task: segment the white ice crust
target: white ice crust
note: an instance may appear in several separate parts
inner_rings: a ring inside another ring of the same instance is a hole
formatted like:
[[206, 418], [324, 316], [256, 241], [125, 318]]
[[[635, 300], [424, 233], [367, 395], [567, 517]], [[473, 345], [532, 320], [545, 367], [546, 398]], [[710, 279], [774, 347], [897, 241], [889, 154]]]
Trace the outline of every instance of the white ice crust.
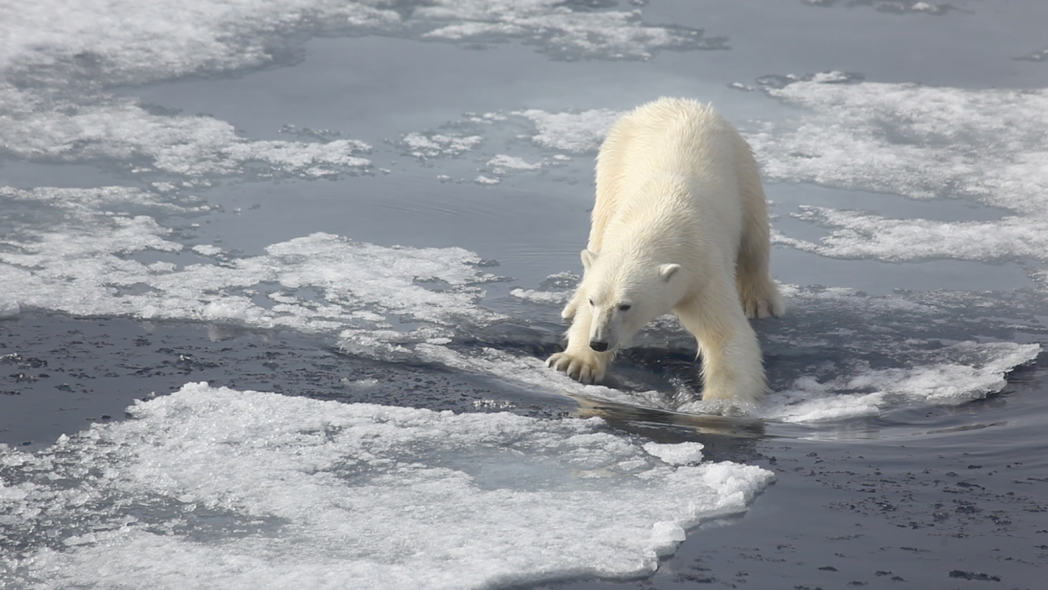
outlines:
[[465, 135], [454, 133], [432, 133], [426, 134], [413, 132], [405, 135], [400, 143], [407, 153], [417, 158], [424, 159], [438, 157], [453, 157], [472, 150], [482, 142], [483, 138], [477, 135]]
[[514, 297], [527, 301], [550, 304], [565, 304], [570, 298], [573, 292], [569, 291], [550, 291], [527, 289], [515, 288], [508, 293]]
[[897, 261], [942, 258], [989, 261], [1029, 257], [1044, 263], [1048, 236], [1048, 121], [1042, 114], [1048, 110], [1048, 93], [1044, 90], [976, 90], [922, 86], [917, 84], [851, 83], [844, 73], [832, 72], [765, 89], [770, 96], [804, 107], [808, 113], [784, 122], [764, 123], [748, 137], [762, 163], [765, 176], [771, 180], [815, 183], [847, 189], [859, 189], [900, 194], [914, 199], [965, 198], [1005, 210], [999, 220], [984, 222], [945, 222], [923, 219], [892, 219], [870, 213], [822, 208], [805, 208], [796, 216], [833, 229], [819, 244], [780, 235], [778, 242], [828, 256], [847, 258], [858, 257]]
[[958, 406], [1000, 391], [1006, 386], [1005, 375], [1016, 367], [1034, 360], [1043, 350], [1039, 344], [985, 343], [963, 342], [938, 352], [934, 357], [958, 359], [952, 362], [931, 360], [913, 367], [878, 369], [860, 367], [851, 374], [846, 374], [827, 382], [821, 382], [809, 377], [799, 378], [789, 390], [776, 392], [758, 412], [766, 418], [783, 422], [808, 423], [845, 420], [851, 418], [877, 415], [892, 407], [912, 405], [939, 406]]
[[540, 146], [573, 153], [582, 153], [595, 152], [615, 121], [624, 113], [608, 109], [596, 109], [579, 112], [550, 113], [536, 108], [512, 113], [529, 119], [535, 126], [536, 132], [531, 138], [534, 143]]
[[[0, 197], [50, 204], [58, 220], [49, 230], [25, 229], [0, 241], [0, 281], [5, 287], [5, 298], [22, 306], [88, 316], [122, 315], [144, 319], [175, 319], [233, 323], [256, 328], [290, 328], [308, 332], [345, 333], [349, 342], [363, 331], [387, 330], [397, 318], [418, 322], [437, 330], [465, 322], [482, 324], [500, 318], [474, 304], [484, 294], [478, 285], [498, 278], [479, 269], [479, 256], [462, 249], [381, 247], [320, 233], [271, 245], [261, 256], [190, 263], [178, 256], [184, 245], [171, 239], [171, 232], [146, 215], [131, 217], [107, 213], [107, 208], [154, 208], [155, 194], [112, 187], [101, 189], [3, 189]], [[165, 210], [195, 212], [206, 206], [192, 202], [166, 204]], [[150, 263], [136, 261], [129, 254], [171, 255], [170, 260]], [[222, 254], [217, 246], [206, 244], [193, 247], [195, 253], [210, 257]], [[298, 296], [304, 287], [322, 294], [319, 298]], [[429, 282], [447, 285], [441, 289], [428, 288]]]
[[420, 4], [407, 14], [384, 0], [291, 0], [275, 3], [259, 0], [217, 0], [176, 4], [159, 0], [96, 2], [57, 0], [45, 6], [14, 4], [0, 5], [0, 34], [7, 40], [0, 48], [0, 69], [41, 70], [75, 59], [80, 68], [95, 68], [122, 82], [142, 82], [151, 79], [261, 65], [274, 60], [268, 45], [279, 34], [323, 30], [342, 30], [347, 32], [416, 35], [435, 40], [462, 41], [516, 38], [527, 41], [542, 41], [546, 52], [571, 57], [645, 58], [662, 49], [702, 48], [716, 45], [716, 40], [707, 42], [697, 29], [655, 26], [644, 23], [639, 10], [574, 11], [557, 0], [437, 0]]
[[700, 443], [694, 442], [687, 442], [671, 444], [665, 444], [652, 442], [644, 443], [643, 449], [650, 454], [659, 458], [666, 463], [670, 465], [683, 465], [702, 462], [703, 457], [702, 450], [705, 446]]
[[[6, 543], [0, 543], [0, 575], [36, 588], [91, 587], [209, 588], [345, 588], [347, 583], [360, 588], [469, 589], [579, 575], [632, 576], [649, 572], [683, 540], [685, 529], [712, 517], [741, 511], [774, 477], [761, 468], [730, 463], [701, 463], [697, 449], [685, 448], [686, 461], [675, 460], [678, 445], [658, 445], [655, 451], [604, 429], [600, 419], [539, 420], [505, 413], [461, 414], [406, 408], [318, 401], [275, 394], [212, 388], [202, 382], [129, 408], [133, 418], [121, 423], [96, 426], [35, 455], [0, 447], [0, 465], [6, 476], [0, 490], [0, 518]], [[9, 542], [21, 539], [37, 540], [24, 554]]]

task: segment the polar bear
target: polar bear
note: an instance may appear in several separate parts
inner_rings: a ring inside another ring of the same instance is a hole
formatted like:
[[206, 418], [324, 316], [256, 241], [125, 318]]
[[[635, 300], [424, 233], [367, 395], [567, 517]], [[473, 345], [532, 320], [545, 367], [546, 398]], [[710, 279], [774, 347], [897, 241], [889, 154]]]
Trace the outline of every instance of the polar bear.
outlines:
[[596, 169], [596, 197], [588, 243], [581, 256], [585, 271], [581, 284], [561, 315], [571, 321], [565, 351], [551, 355], [546, 364], [584, 383], [600, 382], [615, 351], [628, 345], [630, 338], [652, 319], [672, 311], [697, 341], [703, 369], [703, 400], [759, 401], [766, 388], [759, 344], [747, 318], [783, 315], [784, 305], [769, 271], [769, 226], [767, 206], [756, 161], [748, 144], [712, 107], [692, 100], [663, 98], [639, 107], [616, 122], [599, 150]]

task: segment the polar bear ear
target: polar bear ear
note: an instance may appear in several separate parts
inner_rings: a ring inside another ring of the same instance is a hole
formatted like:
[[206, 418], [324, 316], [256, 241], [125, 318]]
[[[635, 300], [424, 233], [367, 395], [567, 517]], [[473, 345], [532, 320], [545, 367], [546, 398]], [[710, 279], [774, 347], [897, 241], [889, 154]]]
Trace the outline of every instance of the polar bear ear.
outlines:
[[661, 277], [663, 281], [668, 282], [673, 275], [680, 269], [680, 264], [664, 264], [660, 266], [659, 271]]
[[581, 250], [581, 259], [585, 269], [589, 269], [597, 258], [597, 254], [587, 249]]

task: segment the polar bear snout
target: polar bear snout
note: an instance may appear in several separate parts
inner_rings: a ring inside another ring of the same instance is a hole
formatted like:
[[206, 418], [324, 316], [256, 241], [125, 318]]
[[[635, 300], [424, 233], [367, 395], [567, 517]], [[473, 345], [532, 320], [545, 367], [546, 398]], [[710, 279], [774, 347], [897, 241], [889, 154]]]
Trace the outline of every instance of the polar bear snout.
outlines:
[[589, 344], [590, 348], [598, 352], [604, 352], [609, 349], [609, 345], [606, 341], [591, 340]]
[[619, 337], [620, 328], [614, 315], [614, 312], [601, 307], [598, 307], [593, 310], [593, 316], [589, 336], [589, 348], [596, 352], [606, 352], [615, 349], [619, 343]]

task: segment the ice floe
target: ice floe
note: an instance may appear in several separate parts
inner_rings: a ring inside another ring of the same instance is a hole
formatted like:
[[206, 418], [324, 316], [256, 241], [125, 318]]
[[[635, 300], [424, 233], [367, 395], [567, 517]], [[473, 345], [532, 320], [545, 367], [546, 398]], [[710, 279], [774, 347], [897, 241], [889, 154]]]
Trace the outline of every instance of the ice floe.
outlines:
[[399, 143], [400, 147], [409, 155], [421, 159], [456, 156], [472, 150], [482, 142], [483, 138], [478, 135], [465, 136], [451, 132], [441, 133], [423, 133], [413, 132], [405, 135]]
[[1048, 95], [1042, 90], [966, 89], [869, 82], [854, 83], [854, 79], [840, 74], [801, 77], [763, 85], [770, 96], [805, 107], [810, 113], [787, 121], [772, 123], [748, 136], [762, 163], [765, 176], [772, 180], [817, 183], [843, 188], [889, 192], [919, 199], [938, 197], [972, 197], [987, 204], [1030, 214], [1042, 213], [1048, 188], [1048, 124], [1041, 115], [1048, 109]]
[[489, 160], [486, 165], [495, 173], [500, 174], [508, 170], [527, 171], [533, 171], [542, 169], [542, 163], [530, 163], [519, 157], [502, 154], [498, 154]]
[[0, 117], [0, 136], [5, 150], [18, 157], [31, 160], [72, 162], [115, 161], [134, 164], [127, 172], [141, 173], [146, 172], [163, 173], [191, 178], [228, 176], [234, 174], [259, 177], [299, 176], [309, 178], [365, 170], [371, 161], [361, 156], [371, 151], [371, 146], [361, 141], [344, 139], [323, 142], [317, 141], [251, 140], [241, 137], [229, 123], [207, 116], [160, 115], [149, 112], [133, 100], [101, 99], [101, 103], [86, 105], [68, 103], [60, 109], [39, 110], [18, 116]]
[[646, 59], [661, 50], [723, 49], [726, 45], [725, 38], [705, 37], [702, 30], [680, 26], [658, 26], [645, 23], [640, 10], [574, 10], [572, 4], [551, 0], [530, 0], [524, 3], [505, 0], [472, 0], [465, 2], [453, 0], [441, 0], [421, 5], [412, 12], [411, 20], [422, 21], [429, 30], [422, 34], [424, 39], [485, 42], [520, 39], [557, 58], [568, 59], [591, 58], [618, 59]]
[[806, 108], [809, 113], [783, 122], [768, 123], [749, 136], [769, 180], [816, 183], [847, 189], [859, 189], [895, 193], [916, 199], [955, 198], [974, 200], [1015, 213], [993, 221], [947, 222], [916, 218], [894, 219], [868, 212], [846, 211], [823, 207], [802, 207], [796, 218], [831, 228], [833, 232], [816, 243], [779, 234], [777, 242], [827, 256], [905, 261], [945, 258], [985, 261], [1045, 261], [1048, 242], [1048, 218], [1044, 215], [1048, 192], [1048, 125], [1040, 114], [1048, 110], [1048, 97], [1043, 90], [976, 90], [928, 87], [912, 84], [857, 83], [857, 78], [838, 71], [812, 76], [768, 77], [761, 82], [768, 95]]
[[647, 58], [661, 50], [719, 49], [725, 46], [724, 38], [706, 37], [702, 30], [680, 26], [656, 26], [644, 22], [640, 10], [589, 10], [554, 0], [513, 1], [509, 0], [442, 0], [391, 4], [383, 0], [338, 1], [326, 0], [295, 0], [278, 4], [262, 0], [192, 2], [176, 4], [155, 0], [137, 2], [89, 3], [60, 0], [43, 7], [12, 5], [0, 8], [0, 35], [7, 40], [0, 49], [0, 69], [16, 80], [30, 79], [60, 86], [92, 77], [108, 83], [138, 83], [187, 75], [240, 69], [271, 63], [284, 57], [289, 38], [302, 33], [332, 32], [381, 34], [455, 42], [523, 40], [558, 58]]
[[765, 417], [786, 422], [815, 422], [877, 415], [893, 407], [918, 405], [922, 406], [961, 405], [1002, 390], [1006, 384], [1005, 375], [1018, 366], [1031, 362], [1043, 351], [1039, 344], [993, 343], [977, 343], [968, 341], [916, 356], [912, 366], [876, 369], [866, 366], [855, 366], [854, 372], [823, 381], [808, 377], [797, 378], [790, 389], [774, 393], [760, 412]]
[[0, 571], [9, 582], [51, 588], [85, 585], [114, 588], [130, 581], [149, 587], [285, 588], [292, 583], [321, 589], [346, 587], [468, 589], [585, 575], [624, 577], [648, 573], [684, 539], [684, 530], [712, 517], [741, 512], [774, 477], [759, 467], [701, 461], [701, 445], [644, 445], [605, 429], [600, 420], [539, 420], [505, 413], [463, 414], [384, 406], [317, 401], [274, 394], [212, 388], [202, 382], [129, 408], [131, 420], [94, 427], [33, 455], [0, 446]]
[[957, 8], [951, 4], [947, 3], [936, 4], [918, 0], [868, 0], [857, 2], [842, 3], [838, 0], [804, 0], [804, 3], [813, 6], [826, 7], [833, 6], [839, 3], [849, 6], [866, 5], [875, 7], [877, 11], [899, 14], [926, 14], [941, 15]]
[[809, 206], [802, 206], [796, 218], [815, 223], [832, 229], [831, 234], [820, 239], [818, 243], [787, 237], [778, 232], [774, 238], [775, 242], [822, 255], [841, 258], [872, 258], [896, 262], [948, 258], [981, 261], [1009, 260], [1018, 257], [1048, 261], [1048, 217], [1005, 217], [998, 221], [982, 222], [946, 222], [921, 219], [894, 219], [868, 213]]
[[550, 291], [529, 289], [515, 288], [508, 293], [512, 296], [527, 301], [542, 303], [565, 304], [571, 297], [572, 291]]
[[[0, 280], [5, 286], [6, 297], [26, 308], [95, 316], [120, 315], [148, 319], [175, 319], [234, 323], [257, 328], [285, 327], [315, 332], [391, 328], [391, 322], [406, 321], [441, 326], [491, 322], [499, 317], [474, 305], [484, 292], [477, 286], [498, 278], [479, 269], [480, 258], [459, 248], [438, 249], [385, 247], [359, 243], [328, 234], [319, 233], [269, 246], [264, 255], [211, 263], [180, 264], [178, 256], [151, 263], [137, 261], [133, 254], [181, 252], [184, 244], [170, 239], [172, 231], [159, 225], [151, 216], [101, 215], [57, 225], [45, 230], [25, 228], [0, 242]], [[192, 250], [207, 257], [221, 252], [214, 245], [198, 245]], [[309, 289], [317, 296], [299, 296], [299, 289]], [[13, 192], [17, 198], [36, 193]]]
[[581, 153], [596, 152], [612, 125], [624, 113], [608, 109], [596, 109], [579, 112], [565, 112], [553, 113], [537, 109], [529, 109], [513, 113], [526, 118], [534, 124], [536, 131], [531, 138], [532, 142], [540, 146], [573, 153]]

